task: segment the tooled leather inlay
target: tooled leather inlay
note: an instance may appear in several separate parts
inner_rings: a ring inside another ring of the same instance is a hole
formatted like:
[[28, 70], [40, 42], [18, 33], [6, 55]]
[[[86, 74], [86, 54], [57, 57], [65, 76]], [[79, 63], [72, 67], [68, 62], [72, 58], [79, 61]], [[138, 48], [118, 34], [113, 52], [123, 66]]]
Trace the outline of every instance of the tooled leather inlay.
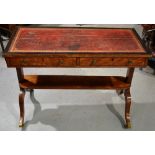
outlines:
[[16, 35], [16, 36], [10, 49], [11, 52], [66, 52], [101, 52], [135, 52], [137, 53], [144, 52], [144, 50], [136, 37], [131, 29], [92, 29], [84, 28], [86, 29], [78, 28], [20, 28]]

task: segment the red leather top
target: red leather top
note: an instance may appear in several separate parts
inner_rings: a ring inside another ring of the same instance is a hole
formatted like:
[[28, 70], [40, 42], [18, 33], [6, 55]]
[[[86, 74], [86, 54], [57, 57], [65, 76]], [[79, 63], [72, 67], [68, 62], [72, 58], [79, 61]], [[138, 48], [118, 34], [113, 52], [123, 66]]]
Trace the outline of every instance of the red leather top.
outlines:
[[70, 52], [75, 53], [79, 52], [81, 53], [86, 52], [90, 52], [97, 53], [95, 52], [107, 53], [111, 52], [126, 53], [141, 53], [145, 52], [139, 41], [132, 30], [133, 29], [103, 29], [83, 28], [19, 28], [14, 39], [10, 49], [10, 52]]

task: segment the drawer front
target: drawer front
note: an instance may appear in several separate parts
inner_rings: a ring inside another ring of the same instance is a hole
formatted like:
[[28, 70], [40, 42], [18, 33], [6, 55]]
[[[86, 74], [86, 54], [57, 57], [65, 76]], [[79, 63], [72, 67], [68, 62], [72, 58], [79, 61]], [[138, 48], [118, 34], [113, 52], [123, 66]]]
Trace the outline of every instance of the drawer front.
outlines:
[[97, 67], [108, 66], [112, 66], [112, 58], [80, 58], [80, 66], [83, 67]]
[[76, 66], [76, 58], [43, 58], [37, 57], [39, 58], [34, 57], [36, 58], [6, 58], [6, 60], [8, 67], [72, 67]]
[[80, 58], [80, 66], [83, 67], [104, 67], [102, 66], [109, 67], [142, 67], [146, 65], [146, 58]]
[[145, 58], [129, 58], [128, 63], [129, 68], [130, 67], [134, 66], [138, 67], [142, 67], [147, 65], [147, 59]]

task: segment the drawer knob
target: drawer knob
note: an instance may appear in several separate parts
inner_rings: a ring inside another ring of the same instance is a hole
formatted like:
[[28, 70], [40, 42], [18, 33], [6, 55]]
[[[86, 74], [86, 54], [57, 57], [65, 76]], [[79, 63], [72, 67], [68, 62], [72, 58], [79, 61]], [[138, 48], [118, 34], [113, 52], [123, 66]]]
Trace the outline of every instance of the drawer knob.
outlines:
[[132, 63], [131, 59], [130, 61], [129, 59], [128, 64], [131, 65]]
[[23, 65], [27, 65], [28, 61], [24, 59], [19, 62]]
[[60, 59], [58, 65], [63, 65], [64, 64], [64, 60], [61, 59], [61, 61]]
[[94, 58], [91, 63], [91, 65], [96, 65], [96, 60]]

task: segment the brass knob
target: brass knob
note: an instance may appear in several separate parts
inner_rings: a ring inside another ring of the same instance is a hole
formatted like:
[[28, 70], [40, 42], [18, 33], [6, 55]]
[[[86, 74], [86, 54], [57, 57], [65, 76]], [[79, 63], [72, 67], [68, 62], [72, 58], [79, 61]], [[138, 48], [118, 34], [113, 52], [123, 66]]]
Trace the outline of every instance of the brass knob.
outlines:
[[91, 63], [91, 65], [96, 65], [96, 60], [94, 58]]
[[23, 65], [27, 65], [28, 61], [24, 59], [19, 62]]
[[128, 64], [131, 65], [132, 63], [131, 59], [130, 61], [129, 59]]
[[58, 65], [63, 65], [64, 64], [64, 60], [60, 59]]

